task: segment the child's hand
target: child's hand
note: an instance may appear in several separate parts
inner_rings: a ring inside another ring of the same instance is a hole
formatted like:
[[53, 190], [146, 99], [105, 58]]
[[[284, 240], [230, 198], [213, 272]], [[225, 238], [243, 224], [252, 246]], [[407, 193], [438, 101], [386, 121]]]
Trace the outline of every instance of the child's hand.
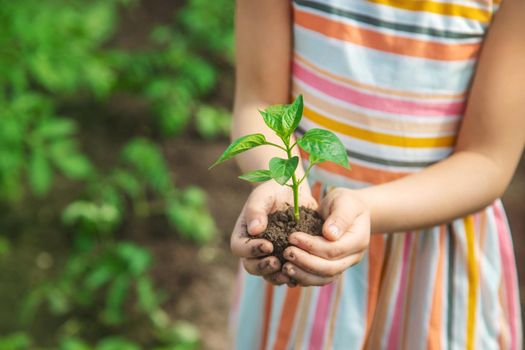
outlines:
[[[291, 282], [289, 277], [280, 271], [282, 267], [278, 258], [271, 256], [260, 258], [269, 255], [273, 250], [273, 246], [271, 242], [265, 239], [248, 239], [255, 238], [265, 230], [267, 225], [267, 215], [279, 209], [283, 209], [288, 205], [293, 205], [293, 195], [291, 189], [280, 185], [271, 181], [260, 185], [253, 190], [248, 199], [237, 221], [231, 237], [231, 249], [234, 255], [240, 257], [244, 267], [248, 273], [261, 276], [271, 283], [279, 285]], [[299, 199], [300, 197], [300, 205], [312, 208], [316, 208], [317, 204], [311, 195], [309, 187], [306, 185], [300, 188]]]
[[284, 264], [282, 271], [293, 281], [302, 286], [319, 286], [328, 284], [336, 280], [345, 270], [359, 262], [362, 258], [368, 246], [370, 237], [370, 212], [363, 202], [348, 189], [338, 188], [328, 194], [321, 203], [321, 213], [326, 220], [323, 227], [323, 236], [313, 236], [300, 232], [291, 234], [289, 240], [293, 246], [287, 248], [284, 252], [284, 257], [289, 261]]

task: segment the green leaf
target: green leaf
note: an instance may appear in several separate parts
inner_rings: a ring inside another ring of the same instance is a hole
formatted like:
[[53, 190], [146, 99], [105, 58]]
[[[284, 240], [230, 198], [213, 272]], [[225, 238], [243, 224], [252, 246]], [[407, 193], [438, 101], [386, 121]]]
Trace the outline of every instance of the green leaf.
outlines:
[[205, 243], [211, 240], [217, 232], [217, 228], [213, 219], [205, 207], [195, 207], [186, 203], [182, 203], [176, 200], [172, 200], [167, 206], [166, 210], [166, 214], [171, 225], [175, 227], [180, 235], [184, 237], [200, 243]]
[[186, 188], [185, 187], [184, 191], [181, 196], [182, 201], [187, 204], [194, 207], [198, 207], [205, 206], [206, 204], [206, 192], [202, 190], [202, 189], [195, 186], [190, 186]]
[[132, 198], [137, 198], [141, 191], [141, 184], [136, 178], [133, 173], [125, 170], [120, 169], [116, 169], [113, 173], [111, 177], [114, 183], [118, 186], [128, 195]]
[[218, 159], [210, 168], [210, 169], [223, 162], [241, 153], [249, 150], [255, 147], [266, 144], [266, 137], [262, 134], [251, 134], [242, 137], [234, 141], [224, 152]]
[[302, 118], [303, 110], [303, 99], [302, 95], [298, 95], [297, 97], [287, 110], [287, 115], [286, 113], [284, 122], [289, 126], [290, 132], [290, 136], [298, 126]]
[[1, 236], [0, 237], [0, 259], [4, 258], [4, 257], [8, 256], [11, 250], [11, 246], [9, 241], [5, 237]]
[[76, 337], [66, 337], [61, 339], [59, 348], [61, 349], [59, 350], [90, 350], [94, 349], [81, 339]]
[[350, 168], [347, 152], [344, 146], [335, 134], [329, 131], [321, 129], [310, 129], [304, 134], [302, 138], [298, 139], [297, 142], [302, 149], [309, 153], [311, 162], [316, 163], [320, 163], [326, 161], [331, 161], [346, 168]]
[[83, 154], [79, 153], [72, 153], [67, 156], [61, 157], [54, 157], [55, 164], [66, 177], [70, 179], [77, 180], [85, 179], [87, 177], [92, 173], [93, 167], [90, 161]]
[[124, 315], [122, 308], [122, 304], [123, 304], [128, 294], [128, 288], [129, 290], [131, 279], [126, 275], [121, 275], [116, 277], [114, 281], [110, 286], [107, 292], [106, 297], [106, 308], [104, 312], [104, 318], [106, 322], [113, 325], [118, 324], [123, 321]]
[[159, 193], [165, 193], [171, 190], [173, 186], [168, 168], [161, 150], [158, 145], [149, 140], [141, 138], [135, 138], [126, 145], [122, 152], [122, 158], [134, 168], [135, 174], [140, 175], [142, 182], [150, 185]]
[[76, 130], [76, 125], [73, 120], [54, 118], [52, 119], [47, 119], [42, 121], [35, 130], [36, 134], [44, 138], [53, 139], [66, 136], [73, 134]]
[[124, 242], [119, 244], [116, 248], [116, 253], [119, 259], [121, 259], [123, 265], [126, 266], [126, 272], [134, 276], [138, 276], [144, 274], [150, 266], [152, 258], [150, 253], [144, 248], [138, 245], [128, 242]]
[[159, 298], [155, 290], [151, 280], [147, 276], [142, 276], [137, 280], [136, 285], [136, 289], [138, 301], [138, 304], [141, 310], [145, 312], [151, 312], [158, 308]]
[[300, 94], [292, 104], [284, 105], [277, 105], [271, 106], [260, 112], [267, 126], [274, 130], [278, 136], [284, 140], [288, 140], [290, 136], [296, 129], [302, 117], [303, 107], [303, 98]]
[[290, 159], [284, 159], [276, 157], [272, 158], [269, 163], [270, 172], [273, 179], [281, 185], [284, 185], [293, 175], [297, 167], [299, 162], [299, 157], [295, 156]]
[[256, 170], [239, 176], [239, 178], [250, 182], [263, 182], [273, 179], [269, 170]]
[[4, 336], [0, 336], [0, 350], [19, 350], [28, 349], [31, 344], [31, 339], [28, 333], [24, 332], [17, 332]]
[[109, 337], [105, 338], [97, 343], [96, 350], [140, 350], [140, 346], [135, 343], [120, 337]]
[[42, 196], [48, 192], [50, 188], [52, 181], [52, 171], [48, 160], [43, 152], [39, 149], [35, 149], [32, 153], [29, 160], [29, 167], [28, 172], [29, 182], [34, 193], [38, 196]]
[[200, 135], [205, 138], [208, 139], [214, 138], [220, 135], [225, 135], [229, 132], [231, 121], [231, 116], [229, 112], [223, 109], [205, 105], [201, 105], [195, 113], [195, 125]]
[[84, 280], [83, 284], [84, 288], [85, 288], [91, 292], [95, 291], [99, 288], [104, 284], [113, 278], [116, 273], [113, 265], [109, 264], [102, 264], [91, 271], [88, 275]]

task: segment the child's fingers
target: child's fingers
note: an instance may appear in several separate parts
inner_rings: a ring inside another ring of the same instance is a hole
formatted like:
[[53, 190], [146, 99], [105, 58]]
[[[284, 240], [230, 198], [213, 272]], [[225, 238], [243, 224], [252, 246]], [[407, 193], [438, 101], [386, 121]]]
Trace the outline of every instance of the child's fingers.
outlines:
[[283, 265], [283, 272], [296, 284], [303, 286], [322, 286], [333, 282], [341, 276], [339, 274], [334, 276], [328, 277], [319, 276], [311, 273], [291, 263], [288, 262]]
[[321, 236], [314, 236], [301, 232], [292, 233], [289, 237], [289, 242], [293, 245], [309, 253], [328, 260], [336, 260], [366, 249], [368, 242], [367, 235], [362, 233], [360, 229], [356, 230], [355, 231], [353, 226], [352, 229], [344, 233], [338, 241], [330, 241]]
[[354, 254], [337, 260], [327, 260], [311, 254], [294, 246], [286, 248], [284, 252], [285, 259], [304, 270], [321, 277], [332, 277], [342, 273], [348, 268], [356, 263], [360, 260], [361, 253]]
[[245, 205], [244, 214], [247, 230], [250, 235], [257, 235], [261, 233], [266, 229], [267, 223], [267, 217], [274, 205], [274, 196], [270, 195], [267, 193], [261, 193], [256, 188], [249, 197]]
[[252, 258], [265, 256], [269, 254], [273, 251], [273, 246], [270, 241], [263, 239], [253, 239], [249, 237], [246, 231], [246, 227], [244, 224], [243, 214], [241, 212], [241, 216], [238, 219], [230, 240], [230, 246], [232, 253], [236, 256], [243, 258]]
[[281, 271], [268, 275], [262, 277], [268, 282], [272, 284], [277, 285], [289, 284], [292, 282], [290, 278], [282, 272]]
[[333, 192], [329, 193], [321, 203], [321, 213], [325, 220], [322, 233], [325, 238], [331, 241], [335, 241], [341, 238], [344, 233], [350, 230], [355, 219], [365, 211], [364, 205], [353, 196], [343, 191], [334, 190]]
[[269, 275], [281, 271], [281, 265], [278, 259], [273, 256], [264, 258], [246, 258], [242, 259], [242, 263], [246, 271], [252, 275], [263, 276]]
[[233, 254], [238, 257], [245, 258], [250, 258], [263, 257], [268, 255], [273, 251], [273, 247], [272, 243], [266, 240], [262, 239], [250, 239], [246, 237], [242, 238], [234, 234], [233, 234], [231, 238], [230, 247]]

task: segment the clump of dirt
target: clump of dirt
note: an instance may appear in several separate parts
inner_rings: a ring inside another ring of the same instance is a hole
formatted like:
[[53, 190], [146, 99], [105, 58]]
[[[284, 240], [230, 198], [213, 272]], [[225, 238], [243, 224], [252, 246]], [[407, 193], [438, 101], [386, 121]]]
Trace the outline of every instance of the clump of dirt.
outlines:
[[266, 229], [262, 234], [261, 238], [267, 239], [272, 242], [274, 249], [271, 255], [276, 256], [280, 261], [282, 265], [286, 260], [283, 256], [283, 252], [290, 244], [288, 240], [289, 235], [294, 232], [303, 232], [311, 235], [318, 236], [322, 235], [323, 220], [320, 214], [316, 211], [312, 209], [304, 207], [300, 207], [300, 219], [297, 224], [294, 217], [293, 207], [289, 207], [285, 210], [282, 210], [271, 213], [268, 217], [268, 224]]

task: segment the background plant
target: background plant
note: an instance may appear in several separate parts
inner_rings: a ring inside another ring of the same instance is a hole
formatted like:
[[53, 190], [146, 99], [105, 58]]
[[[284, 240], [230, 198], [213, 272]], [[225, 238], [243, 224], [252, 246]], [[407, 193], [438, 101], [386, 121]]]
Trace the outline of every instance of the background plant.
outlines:
[[[303, 113], [303, 98], [300, 94], [293, 103], [284, 105], [273, 105], [260, 112], [266, 125], [275, 132], [282, 142], [283, 146], [267, 141], [265, 135], [260, 133], [246, 135], [232, 142], [232, 143], [212, 166], [217, 165], [239, 154], [259, 146], [267, 145], [277, 148], [286, 153], [287, 158], [274, 157], [269, 162], [269, 170], [256, 170], [240, 176], [241, 179], [251, 182], [265, 182], [273, 179], [281, 185], [289, 187], [293, 190], [294, 206], [294, 214], [296, 222], [300, 220], [298, 191], [300, 185], [307, 177], [312, 167], [326, 161], [330, 161], [349, 169], [348, 155], [344, 146], [334, 133], [327, 130], [315, 128], [308, 130], [302, 137], [298, 137], [295, 143], [291, 144], [291, 137], [299, 124]], [[299, 157], [292, 155], [293, 149], [298, 145], [309, 154], [309, 164], [302, 177], [298, 179], [296, 172], [299, 162]]]
[[[117, 234], [125, 221], [163, 215], [173, 231], [187, 239], [203, 245], [213, 239], [217, 230], [208, 210], [205, 192], [194, 186], [183, 188], [175, 186], [161, 146], [164, 137], [178, 135], [190, 125], [205, 139], [223, 135], [229, 127], [229, 113], [215, 105], [212, 96], [219, 81], [221, 71], [230, 66], [233, 49], [231, 17], [232, 3], [222, 0], [211, 3], [199, 0], [187, 0], [170, 23], [154, 27], [145, 48], [127, 50], [112, 44], [122, 14], [141, 3], [133, 0], [55, 0], [46, 2], [29, 0], [21, 2], [0, 1], [0, 205], [2, 209], [0, 233], [0, 261], [7, 259], [18, 237], [10, 231], [7, 223], [17, 222], [18, 213], [27, 211], [37, 203], [45, 208], [34, 211], [48, 213], [44, 222], [61, 224], [56, 230], [67, 253], [63, 256], [44, 256], [42, 261], [62, 259], [63, 264], [27, 294], [22, 311], [26, 324], [44, 310], [54, 319], [61, 320], [62, 326], [52, 337], [59, 349], [133, 349], [141, 347], [120, 335], [130, 322], [139, 319], [150, 329], [149, 345], [167, 348], [188, 349], [198, 347], [198, 338], [191, 325], [171, 322], [161, 307], [163, 299], [150, 276], [152, 256], [146, 249]], [[147, 103], [154, 117], [143, 122], [153, 133], [128, 135], [110, 165], [103, 164], [86, 151], [81, 133], [86, 120], [69, 113], [81, 104], [103, 108], [115, 96], [124, 94]], [[29, 333], [22, 331], [0, 338], [0, 350], [43, 346]], [[104, 333], [116, 334], [95, 344], [82, 340], [85, 321]], [[38, 227], [44, 220], [35, 216], [24, 225]], [[68, 191], [58, 203], [54, 202], [55, 191]]]

